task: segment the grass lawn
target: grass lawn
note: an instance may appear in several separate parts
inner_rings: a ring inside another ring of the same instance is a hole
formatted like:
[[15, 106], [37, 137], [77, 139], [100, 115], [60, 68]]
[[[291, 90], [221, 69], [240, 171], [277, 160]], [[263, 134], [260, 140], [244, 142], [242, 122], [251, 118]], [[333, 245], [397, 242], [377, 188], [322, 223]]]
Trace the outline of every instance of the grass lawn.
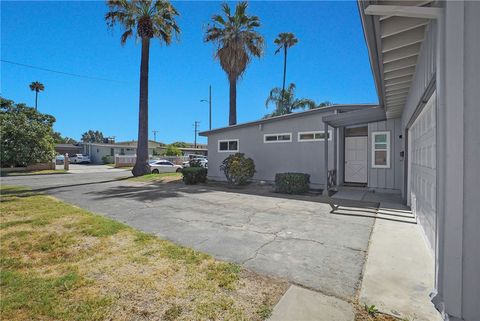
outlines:
[[208, 255], [189, 249], [141, 232], [115, 221], [67, 204], [49, 196], [38, 194], [16, 187], [2, 186], [0, 208], [0, 288], [1, 292], [0, 311], [3, 320], [209, 320], [262, 320], [269, 316], [272, 308], [286, 289], [288, 283], [252, 273], [234, 264], [218, 261]]
[[59, 169], [61, 170], [44, 170], [30, 171], [10, 172], [1, 172], [1, 176], [3, 177], [12, 176], [17, 176], [34, 175], [38, 175], [57, 174], [67, 174], [68, 172], [63, 169]]
[[147, 174], [142, 176], [134, 177], [129, 178], [128, 180], [132, 181], [143, 182], [168, 182], [180, 180], [182, 179], [182, 174], [180, 173], [160, 173], [158, 174]]

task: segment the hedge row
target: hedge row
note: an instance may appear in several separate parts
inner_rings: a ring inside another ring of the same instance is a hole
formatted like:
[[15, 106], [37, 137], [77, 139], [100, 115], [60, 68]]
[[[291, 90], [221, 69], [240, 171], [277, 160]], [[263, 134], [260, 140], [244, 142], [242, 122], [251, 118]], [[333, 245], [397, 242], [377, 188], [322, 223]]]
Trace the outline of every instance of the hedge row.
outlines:
[[292, 194], [301, 194], [305, 193], [309, 191], [310, 175], [303, 173], [277, 173], [275, 176], [275, 192], [281, 193]]

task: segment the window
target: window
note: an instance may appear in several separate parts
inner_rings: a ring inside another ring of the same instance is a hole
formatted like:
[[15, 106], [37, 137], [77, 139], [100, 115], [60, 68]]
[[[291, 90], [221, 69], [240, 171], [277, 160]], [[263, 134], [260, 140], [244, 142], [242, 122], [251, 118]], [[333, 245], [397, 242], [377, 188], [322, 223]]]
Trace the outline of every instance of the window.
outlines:
[[[324, 141], [325, 137], [325, 135], [324, 131], [311, 131], [307, 132], [299, 132], [298, 135], [298, 141], [300, 142], [319, 141]], [[328, 139], [330, 142], [332, 132], [328, 130]]]
[[277, 134], [265, 134], [264, 137], [264, 143], [274, 143], [291, 142], [291, 133], [279, 133]]
[[221, 152], [238, 152], [239, 148], [239, 140], [237, 139], [233, 139], [231, 140], [219, 140], [218, 143], [218, 151]]
[[110, 156], [114, 156], [114, 148], [110, 148]]
[[372, 132], [372, 168], [390, 168], [390, 132]]

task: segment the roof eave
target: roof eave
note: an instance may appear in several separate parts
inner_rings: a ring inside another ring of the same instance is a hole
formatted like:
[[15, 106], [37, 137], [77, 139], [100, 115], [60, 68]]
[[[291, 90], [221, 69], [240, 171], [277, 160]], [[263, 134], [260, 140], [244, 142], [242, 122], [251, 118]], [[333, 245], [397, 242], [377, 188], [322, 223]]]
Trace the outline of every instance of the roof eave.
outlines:
[[320, 108], [301, 112], [297, 112], [285, 115], [262, 119], [255, 121], [224, 127], [202, 132], [199, 133], [200, 136], [206, 136], [217, 133], [230, 130], [251, 126], [265, 123], [270, 122], [280, 121], [286, 119], [301, 117], [313, 114], [326, 112], [338, 110], [339, 111], [350, 111], [365, 108], [378, 107], [378, 104], [350, 104], [346, 105], [334, 105], [327, 107]]

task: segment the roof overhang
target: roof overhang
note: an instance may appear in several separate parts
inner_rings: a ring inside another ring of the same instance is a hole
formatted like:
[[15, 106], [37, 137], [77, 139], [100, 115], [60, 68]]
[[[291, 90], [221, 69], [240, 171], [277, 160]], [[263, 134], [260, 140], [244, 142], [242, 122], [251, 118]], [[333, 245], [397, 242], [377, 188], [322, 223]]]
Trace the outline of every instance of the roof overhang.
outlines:
[[401, 116], [415, 72], [417, 62], [421, 49], [422, 43], [425, 37], [426, 29], [431, 20], [439, 17], [443, 13], [441, 8], [432, 7], [433, 0], [357, 0], [372, 69], [381, 106], [385, 108], [386, 118], [396, 118]]
[[293, 118], [310, 116], [314, 114], [320, 113], [333, 112], [348, 112], [360, 109], [364, 109], [374, 107], [379, 107], [375, 104], [343, 104], [341, 105], [334, 105], [300, 112], [296, 112], [284, 115], [260, 119], [260, 120], [244, 123], [234, 125], [226, 127], [219, 128], [198, 133], [201, 136], [206, 136], [217, 133], [232, 130], [251, 126], [280, 121]]
[[384, 109], [379, 107], [370, 108], [342, 113], [332, 114], [322, 117], [323, 122], [334, 128], [341, 127], [363, 124], [385, 120], [386, 118], [386, 114]]

